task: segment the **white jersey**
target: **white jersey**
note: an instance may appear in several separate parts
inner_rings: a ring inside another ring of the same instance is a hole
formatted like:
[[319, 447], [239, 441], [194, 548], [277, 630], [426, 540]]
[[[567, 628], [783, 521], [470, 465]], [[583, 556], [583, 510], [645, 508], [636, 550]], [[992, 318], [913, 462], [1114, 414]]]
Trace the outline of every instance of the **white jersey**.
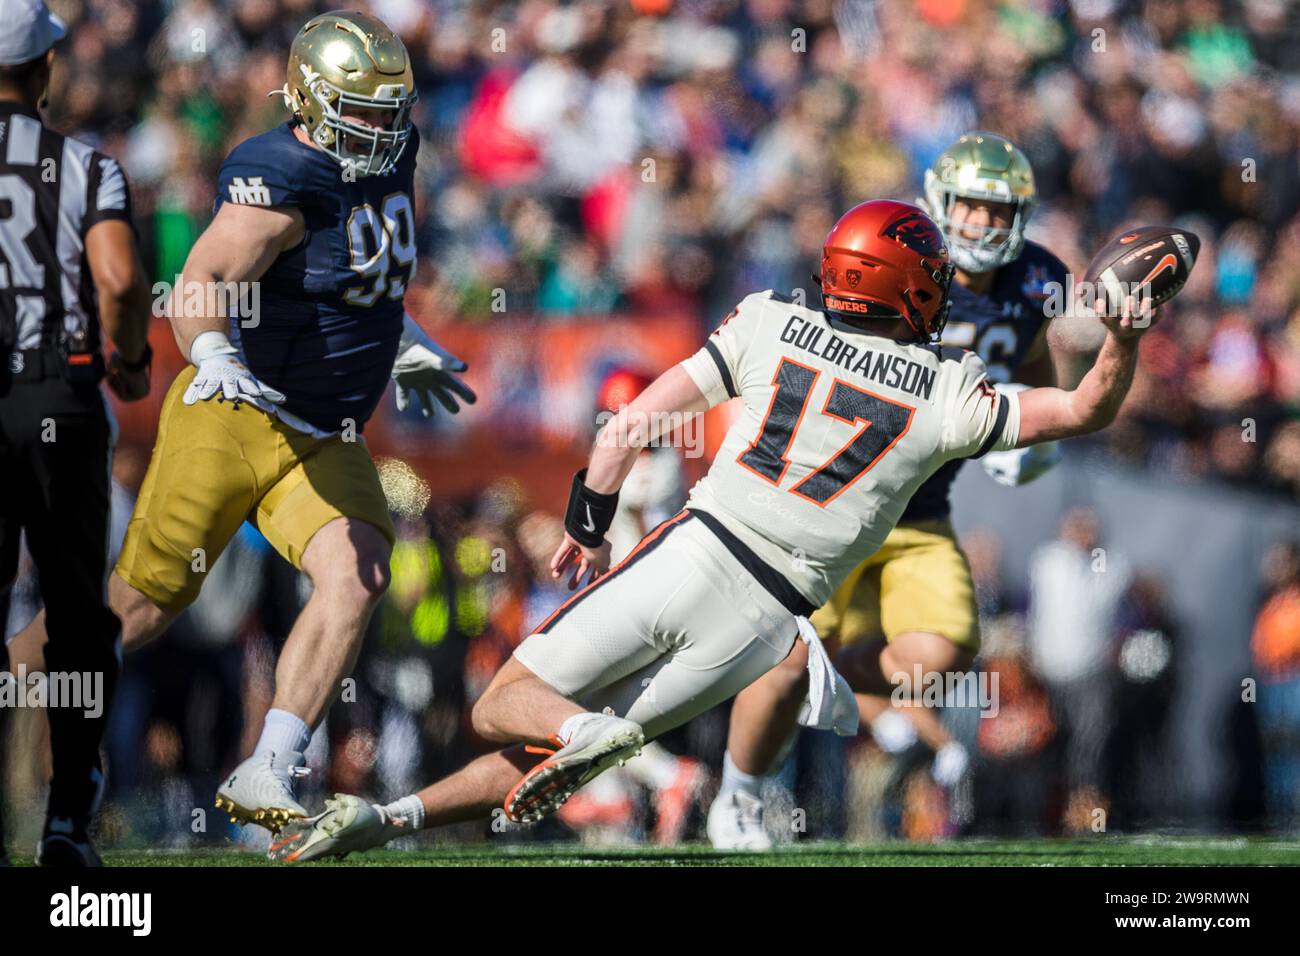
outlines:
[[683, 366], [712, 406], [740, 396], [745, 408], [732, 425], [707, 475], [692, 489], [687, 508], [711, 516], [815, 607], [823, 605], [843, 579], [886, 540], [916, 489], [946, 461], [1015, 447], [1019, 431], [1019, 396], [997, 392], [988, 381], [984, 362], [971, 351], [958, 360], [944, 360], [930, 348], [874, 336], [770, 292], [749, 295]]

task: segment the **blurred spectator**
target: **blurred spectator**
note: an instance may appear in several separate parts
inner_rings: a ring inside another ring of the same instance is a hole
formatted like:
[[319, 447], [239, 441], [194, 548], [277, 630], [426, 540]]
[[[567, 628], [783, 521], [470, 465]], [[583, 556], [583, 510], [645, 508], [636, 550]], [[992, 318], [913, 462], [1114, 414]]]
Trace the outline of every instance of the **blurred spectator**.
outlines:
[[986, 629], [980, 667], [997, 680], [998, 706], [996, 715], [978, 718], [977, 737], [979, 758], [974, 767], [975, 813], [970, 832], [983, 835], [1039, 835], [1050, 827], [1047, 817], [1050, 766], [1046, 756], [1056, 730], [1047, 691], [1029, 664], [1023, 629], [1011, 616], [1003, 616]]
[[1256, 619], [1252, 639], [1252, 649], [1259, 682], [1258, 691], [1259, 721], [1265, 754], [1266, 796], [1269, 814], [1275, 826], [1294, 832], [1300, 827], [1300, 544], [1290, 543], [1275, 546], [1266, 557], [1264, 571], [1267, 583], [1267, 595]]
[[1167, 808], [1172, 787], [1170, 759], [1171, 711], [1177, 687], [1179, 656], [1178, 628], [1169, 609], [1164, 590], [1157, 580], [1138, 574], [1117, 610], [1114, 652], [1116, 677], [1114, 728], [1108, 753], [1107, 790], [1113, 799], [1109, 830], [1121, 829], [1130, 832], [1153, 825]]
[[1032, 557], [1030, 567], [1029, 649], [1033, 668], [1048, 690], [1054, 721], [1063, 734], [1062, 751], [1067, 792], [1066, 827], [1080, 832], [1093, 826], [1095, 811], [1108, 806], [1103, 787], [1102, 756], [1114, 722], [1115, 673], [1109, 654], [1120, 602], [1132, 577], [1125, 558], [1099, 546], [1099, 531], [1094, 513], [1078, 507], [1063, 516], [1059, 538], [1040, 547]]

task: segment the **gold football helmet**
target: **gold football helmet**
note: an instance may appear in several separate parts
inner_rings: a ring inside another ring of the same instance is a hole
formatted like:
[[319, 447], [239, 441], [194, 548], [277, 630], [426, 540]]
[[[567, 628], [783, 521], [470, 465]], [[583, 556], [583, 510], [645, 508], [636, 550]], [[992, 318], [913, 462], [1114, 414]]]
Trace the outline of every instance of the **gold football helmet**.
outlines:
[[304, 25], [293, 42], [288, 60], [286, 85], [283, 90], [286, 102], [314, 142], [343, 166], [365, 176], [385, 175], [394, 169], [411, 135], [410, 111], [417, 98], [410, 59], [402, 41], [379, 19], [357, 11], [334, 11], [317, 16]]
[[[1006, 138], [987, 132], [973, 132], [964, 135], [942, 152], [932, 167], [925, 172], [925, 195], [929, 213], [945, 233], [951, 258], [957, 267], [968, 273], [983, 273], [1013, 262], [1019, 256], [1025, 241], [1024, 231], [1037, 199], [1032, 168], [1023, 153]], [[951, 218], [954, 203], [958, 198], [1010, 204], [1015, 207], [1010, 228], [982, 227], [976, 239], [962, 235], [962, 231], [971, 231], [969, 226], [954, 227]]]

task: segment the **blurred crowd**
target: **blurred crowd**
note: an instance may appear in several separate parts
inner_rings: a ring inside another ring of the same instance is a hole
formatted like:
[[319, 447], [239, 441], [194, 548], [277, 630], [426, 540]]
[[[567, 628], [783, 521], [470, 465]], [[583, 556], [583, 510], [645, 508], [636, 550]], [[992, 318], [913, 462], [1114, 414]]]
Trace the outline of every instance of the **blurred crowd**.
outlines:
[[[821, 240], [839, 212], [866, 197], [917, 197], [923, 170], [962, 132], [980, 126], [1012, 137], [1033, 161], [1042, 203], [1029, 232], [1081, 273], [1092, 251], [1128, 223], [1177, 222], [1195, 229], [1204, 243], [1194, 279], [1145, 346], [1143, 375], [1124, 422], [1103, 439], [1117, 453], [1174, 475], [1216, 477], [1294, 494], [1300, 485], [1300, 71], [1300, 8], [1284, 0], [606, 0], [494, 2], [379, 0], [367, 5], [403, 36], [413, 56], [420, 95], [419, 270], [406, 302], [426, 322], [488, 323], [506, 313], [554, 319], [619, 311], [691, 315], [708, 329], [748, 291], [809, 289]], [[210, 212], [215, 171], [230, 147], [286, 117], [279, 97], [287, 46], [299, 25], [327, 4], [301, 0], [55, 0], [73, 37], [51, 97], [56, 125], [98, 142], [127, 165], [149, 263], [158, 278], [173, 276]]]
[[[1132, 222], [1186, 224], [1203, 239], [1193, 280], [1144, 343], [1142, 369], [1123, 418], [1092, 445], [1165, 474], [1300, 493], [1300, 6], [1281, 0], [664, 0], [479, 2], [379, 0], [365, 5], [403, 36], [415, 60], [421, 134], [417, 205], [419, 264], [406, 304], [429, 327], [520, 318], [552, 323], [614, 312], [694, 318], [704, 332], [751, 290], [810, 291], [823, 237], [840, 211], [869, 196], [918, 197], [922, 172], [961, 132], [983, 127], [1013, 138], [1034, 163], [1041, 204], [1028, 232], [1080, 274], [1093, 250]], [[1079, 514], [1041, 554], [1025, 594], [1005, 594], [998, 583], [996, 534], [967, 540], [980, 593], [987, 666], [1002, 677], [1002, 715], [991, 721], [952, 712], [978, 762], [967, 793], [938, 793], [909, 758], [866, 743], [846, 752], [825, 735], [804, 735], [781, 780], [799, 806], [820, 808], [821, 834], [938, 836], [956, 825], [987, 832], [1057, 832], [1091, 827], [1090, 809], [1118, 807], [1127, 821], [1161, 820], [1170, 766], [1167, 730], [1179, 631], [1157, 581], [1116, 569], [1090, 620], [1052, 608], [1098, 530]], [[454, 768], [477, 749], [466, 710], [517, 642], [565, 596], [545, 569], [563, 527], [508, 480], [455, 502], [394, 461], [384, 480], [402, 515], [391, 589], [371, 626], [349, 707], [336, 707], [313, 745], [314, 787], [393, 797]], [[299, 25], [333, 3], [288, 0], [50, 0], [70, 26], [51, 96], [51, 122], [121, 158], [131, 180], [136, 221], [153, 279], [171, 278], [210, 216], [216, 170], [234, 144], [287, 118], [279, 96], [287, 48]], [[123, 840], [193, 842], [189, 807], [202, 807], [268, 704], [272, 660], [304, 597], [302, 580], [247, 526], [169, 638], [132, 658], [108, 743], [112, 790], [104, 826]], [[1254, 637], [1257, 662], [1289, 694], [1261, 731], [1279, 755], [1270, 792], [1296, 792], [1300, 723], [1293, 700], [1300, 676], [1300, 555], [1280, 551], [1268, 565], [1269, 590]], [[670, 752], [716, 767], [724, 745], [725, 713], [713, 712], [669, 737]], [[126, 444], [117, 459], [117, 510], [128, 508], [148, 451]], [[648, 833], [658, 809], [642, 792], [624, 817], [628, 833]], [[844, 793], [873, 793], [875, 813], [854, 815]], [[871, 833], [852, 833], [849, 818], [873, 820]]]

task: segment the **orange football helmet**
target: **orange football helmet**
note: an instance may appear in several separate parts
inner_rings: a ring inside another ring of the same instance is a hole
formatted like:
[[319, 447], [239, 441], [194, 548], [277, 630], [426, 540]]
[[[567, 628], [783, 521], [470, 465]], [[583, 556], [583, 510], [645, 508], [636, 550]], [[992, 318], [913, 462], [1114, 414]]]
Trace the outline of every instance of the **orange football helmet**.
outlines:
[[903, 318], [919, 338], [936, 341], [946, 322], [949, 308], [949, 289], [954, 270], [940, 228], [919, 206], [892, 200], [874, 200], [853, 207], [833, 226], [824, 243], [820, 280], [824, 309], [848, 319]]

